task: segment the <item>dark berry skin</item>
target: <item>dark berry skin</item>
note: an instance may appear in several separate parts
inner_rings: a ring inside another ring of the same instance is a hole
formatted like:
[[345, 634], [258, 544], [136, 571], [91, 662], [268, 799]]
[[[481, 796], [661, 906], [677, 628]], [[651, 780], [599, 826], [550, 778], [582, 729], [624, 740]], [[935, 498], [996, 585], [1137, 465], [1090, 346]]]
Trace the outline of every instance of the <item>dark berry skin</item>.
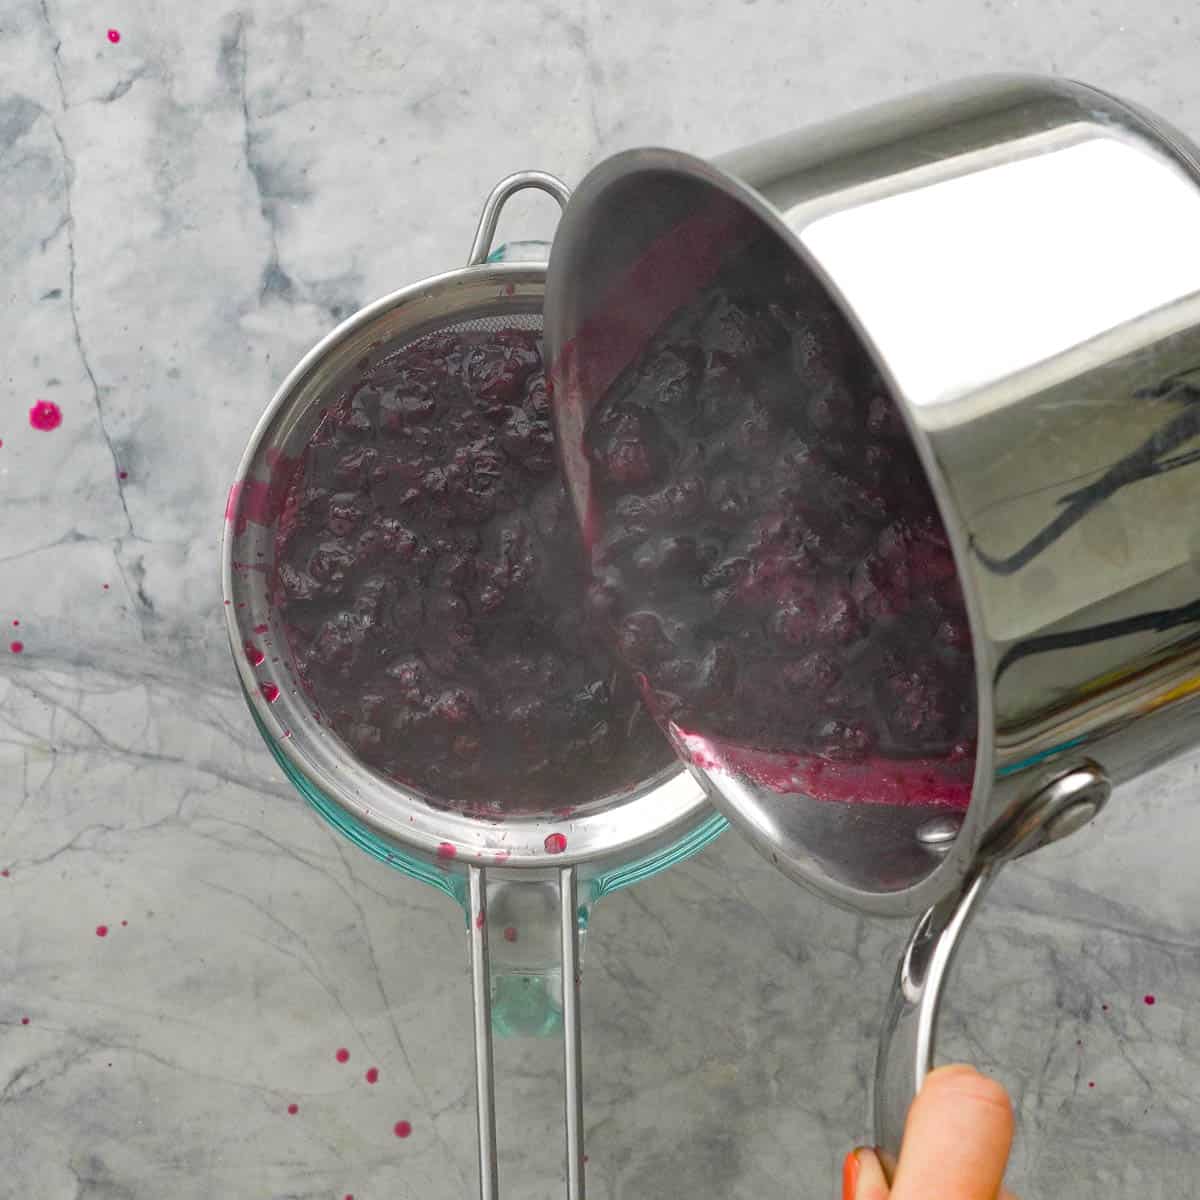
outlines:
[[[558, 472], [539, 342], [531, 332], [438, 335], [419, 340], [381, 363], [334, 403], [315, 432], [292, 478], [276, 537], [276, 595], [300, 681], [328, 722], [364, 762], [442, 802], [494, 813], [547, 810], [584, 802], [634, 786], [670, 763], [671, 755], [631, 682], [616, 669], [594, 619], [582, 552]], [[640, 480], [635, 422], [626, 422], [614, 443], [618, 474]], [[686, 369], [667, 363], [660, 370], [673, 388], [687, 390]]]
[[968, 621], [952, 554], [921, 464], [897, 407], [846, 322], [821, 290], [766, 238], [751, 246], [659, 330], [589, 415], [583, 441], [592, 469], [595, 540], [589, 613], [607, 628], [621, 656], [644, 676], [658, 713], [693, 732], [755, 748], [845, 762], [942, 758], [957, 771], [969, 770], [975, 735], [974, 682]]

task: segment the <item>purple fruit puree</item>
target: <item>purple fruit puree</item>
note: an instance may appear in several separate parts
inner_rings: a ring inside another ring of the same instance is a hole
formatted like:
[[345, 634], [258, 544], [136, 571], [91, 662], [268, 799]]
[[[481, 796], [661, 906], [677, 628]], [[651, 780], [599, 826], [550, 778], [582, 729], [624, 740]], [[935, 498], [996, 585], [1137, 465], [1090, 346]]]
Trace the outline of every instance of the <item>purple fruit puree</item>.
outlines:
[[538, 336], [525, 330], [437, 334], [413, 343], [375, 368], [329, 408], [294, 471], [284, 499], [276, 540], [276, 597], [299, 678], [324, 718], [363, 762], [449, 805], [477, 813], [562, 810], [633, 786], [673, 761], [669, 747], [642, 705], [636, 685], [611, 659], [600, 631], [585, 617], [586, 565], [559, 473]]
[[740, 253], [673, 314], [613, 384], [587, 420], [583, 448], [590, 469], [591, 611], [607, 628], [623, 659], [641, 676], [655, 713], [677, 738], [722, 748], [724, 764], [754, 761], [762, 785], [840, 800], [967, 806], [976, 728], [973, 657], [964, 602], [948, 540], [918, 455], [889, 392], [841, 314], [773, 239], [763, 238]]

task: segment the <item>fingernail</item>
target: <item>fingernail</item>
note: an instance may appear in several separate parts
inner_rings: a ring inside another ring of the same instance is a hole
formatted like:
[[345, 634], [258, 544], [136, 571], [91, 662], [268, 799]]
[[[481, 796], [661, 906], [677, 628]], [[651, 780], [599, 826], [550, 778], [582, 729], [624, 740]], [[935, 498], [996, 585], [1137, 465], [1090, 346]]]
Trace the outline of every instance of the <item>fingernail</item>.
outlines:
[[860, 1163], [857, 1150], [852, 1150], [846, 1156], [843, 1166], [843, 1175], [842, 1194], [843, 1200], [854, 1200], [860, 1169]]

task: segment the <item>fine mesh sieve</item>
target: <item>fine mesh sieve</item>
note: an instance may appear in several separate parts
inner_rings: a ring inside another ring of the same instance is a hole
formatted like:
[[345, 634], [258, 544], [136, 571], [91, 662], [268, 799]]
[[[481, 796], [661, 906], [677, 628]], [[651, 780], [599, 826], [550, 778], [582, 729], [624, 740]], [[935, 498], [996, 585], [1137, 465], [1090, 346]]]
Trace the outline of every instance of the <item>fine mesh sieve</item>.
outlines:
[[[724, 828], [695, 782], [673, 762], [621, 791], [564, 797], [555, 811], [481, 816], [446, 796], [434, 796], [394, 781], [362, 762], [314, 709], [291, 657], [280, 614], [272, 604], [276, 529], [293, 470], [329, 405], [347, 384], [433, 331], [540, 330], [546, 263], [528, 257], [547, 248], [523, 243], [518, 262], [490, 249], [501, 207], [521, 188], [541, 188], [563, 205], [569, 193], [561, 181], [540, 172], [521, 172], [498, 183], [486, 202], [467, 266], [411, 285], [360, 310], [314, 347], [287, 377], [254, 431], [229, 496], [222, 550], [225, 611], [237, 672], [253, 717], [282, 769], [308, 801], [342, 833], [384, 861], [456, 898], [466, 910], [472, 967], [481, 1197], [491, 1200], [498, 1195], [492, 1060], [492, 1031], [545, 1032], [562, 1024], [565, 1047], [567, 1195], [576, 1200], [584, 1195], [579, 991], [581, 930], [595, 899], [698, 851]], [[535, 932], [516, 949], [503, 941], [489, 947], [489, 932], [508, 923], [514, 912]], [[529, 985], [544, 991], [530, 1014]], [[494, 1023], [493, 1002], [505, 1011]]]

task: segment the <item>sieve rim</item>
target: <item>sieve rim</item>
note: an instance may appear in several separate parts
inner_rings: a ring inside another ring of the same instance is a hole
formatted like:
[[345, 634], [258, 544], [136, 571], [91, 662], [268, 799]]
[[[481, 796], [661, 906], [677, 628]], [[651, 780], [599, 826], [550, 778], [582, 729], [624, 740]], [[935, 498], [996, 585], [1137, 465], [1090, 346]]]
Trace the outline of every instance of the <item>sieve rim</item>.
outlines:
[[[463, 874], [468, 866], [487, 866], [503, 874], [552, 874], [565, 865], [582, 864], [592, 876], [651, 856], [717, 819], [700, 784], [677, 761], [625, 792], [586, 801], [587, 811], [558, 810], [560, 815], [515, 814], [492, 818], [432, 808], [421, 795], [365, 765], [297, 697], [296, 681], [262, 664], [252, 664], [244, 651], [263, 609], [250, 601], [255, 572], [241, 556], [247, 543], [238, 528], [245, 520], [247, 485], [260, 478], [278, 431], [316, 408], [329, 382], [314, 383], [334, 363], [333, 379], [377, 331], [384, 334], [374, 343], [389, 354], [427, 333], [491, 316], [541, 313], [547, 264], [491, 262], [446, 271], [389, 293], [351, 315], [312, 347], [288, 373], [255, 426], [239, 463], [226, 511], [221, 545], [223, 605], [231, 651], [243, 693], [255, 719], [285, 769], [391, 845], [447, 873]], [[546, 843], [551, 832], [566, 836], [566, 849], [555, 853]], [[277, 700], [270, 702], [261, 690], [265, 681], [281, 689]], [[280, 664], [291, 657], [285, 639], [280, 638]]]

